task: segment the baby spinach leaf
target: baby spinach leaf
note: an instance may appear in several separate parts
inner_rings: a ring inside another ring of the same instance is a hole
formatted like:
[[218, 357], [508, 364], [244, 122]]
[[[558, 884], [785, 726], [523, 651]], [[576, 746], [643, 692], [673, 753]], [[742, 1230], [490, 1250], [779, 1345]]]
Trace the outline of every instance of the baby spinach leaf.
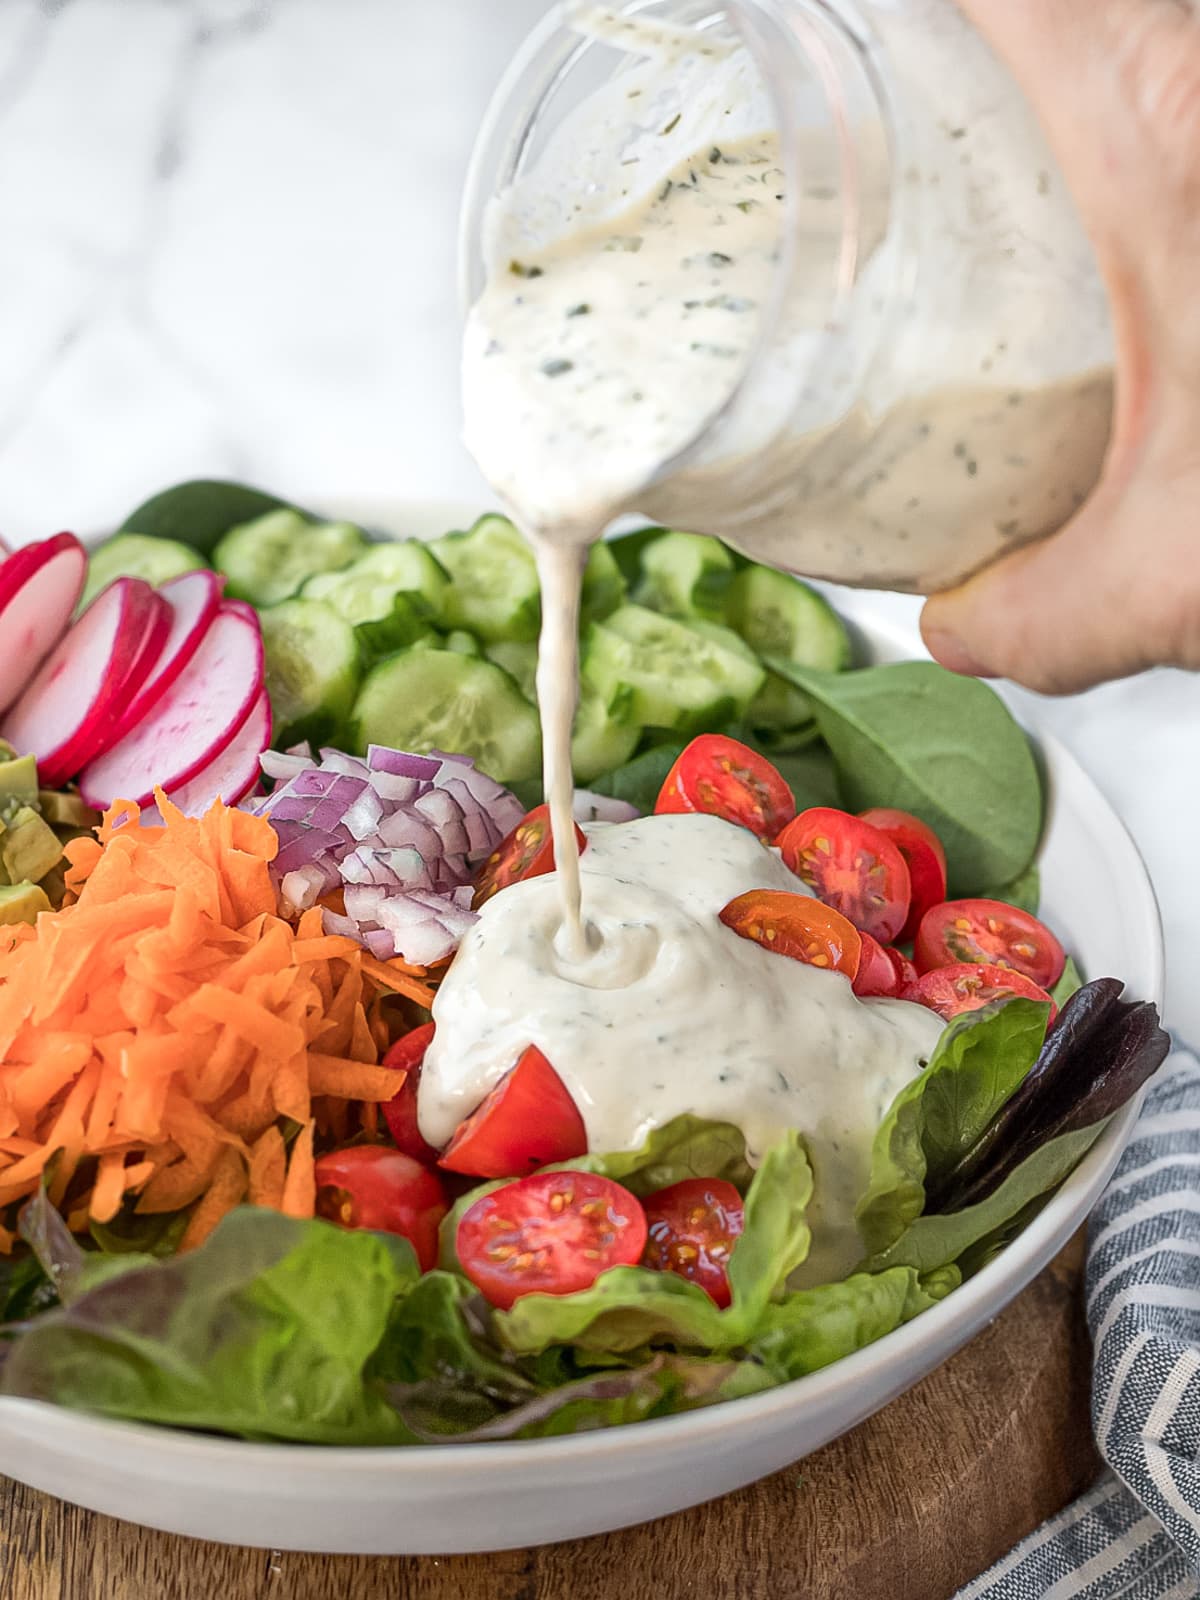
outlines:
[[1006, 884], [984, 890], [981, 897], [1000, 901], [1026, 911], [1033, 915], [1038, 915], [1041, 891], [1039, 866], [1035, 861], [1022, 873]]
[[839, 673], [817, 672], [773, 656], [765, 664], [812, 696], [820, 731], [833, 753], [845, 805], [855, 811], [881, 805], [909, 810], [935, 829], [946, 851], [951, 894], [978, 894], [987, 884], [1004, 883], [1024, 872], [1034, 857], [1042, 825], [1042, 787], [1028, 739], [1000, 698], [984, 682], [955, 675], [931, 662], [904, 662]]
[[671, 768], [687, 742], [674, 741], [658, 745], [643, 751], [621, 766], [593, 780], [589, 786], [597, 792], [632, 804], [643, 814], [652, 813], [659, 793]]
[[127, 516], [119, 531], [140, 533], [182, 542], [210, 557], [218, 541], [232, 528], [274, 510], [293, 509], [288, 502], [258, 489], [225, 480], [192, 480], [172, 487], [151, 497]]
[[1083, 987], [1084, 980], [1072, 957], [1067, 956], [1063, 972], [1057, 982], [1049, 992], [1057, 1005], [1062, 1008], [1071, 997]]
[[1032, 1067], [1044, 1040], [1048, 1010], [1046, 1003], [1013, 998], [958, 1016], [945, 1029], [925, 1070], [898, 1093], [874, 1138], [870, 1183], [856, 1210], [856, 1219], [868, 1251], [878, 1253], [901, 1236], [926, 1207], [926, 1189], [935, 1187], [977, 1141]]

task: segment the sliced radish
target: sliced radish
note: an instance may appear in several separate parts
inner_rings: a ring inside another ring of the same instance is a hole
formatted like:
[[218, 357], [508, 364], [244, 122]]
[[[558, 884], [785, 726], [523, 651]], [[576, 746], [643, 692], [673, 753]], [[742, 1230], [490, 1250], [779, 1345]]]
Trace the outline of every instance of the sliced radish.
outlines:
[[89, 606], [52, 651], [3, 724], [4, 735], [20, 754], [32, 754], [37, 758], [40, 782], [47, 788], [59, 787], [83, 768], [104, 745], [119, 705], [122, 685], [130, 681], [158, 601], [153, 588], [139, 579], [124, 579], [109, 586]]
[[[121, 684], [116, 703], [116, 716], [120, 716], [122, 707], [133, 697], [140, 695], [141, 690], [160, 659], [172, 626], [173, 614], [170, 606], [157, 591], [152, 590], [152, 599], [148, 610], [142, 641], [129, 672], [128, 678]], [[128, 584], [141, 581], [127, 577], [115, 579], [114, 583]]]
[[220, 755], [187, 783], [167, 791], [169, 799], [188, 816], [202, 816], [218, 798], [228, 806], [237, 805], [255, 786], [260, 776], [260, 756], [270, 743], [272, 720], [269, 698], [264, 688], [242, 727]]
[[224, 751], [249, 717], [264, 688], [264, 663], [261, 632], [241, 615], [222, 605], [189, 663], [149, 713], [129, 734], [88, 766], [79, 779], [85, 802], [102, 811], [118, 799], [146, 805], [158, 785], [170, 793], [188, 783]]
[[177, 678], [197, 651], [220, 603], [223, 579], [212, 571], [196, 570], [170, 580], [159, 588], [158, 595], [170, 608], [168, 635], [155, 664], [120, 716], [111, 743], [115, 744], [138, 725]]
[[12, 706], [66, 630], [86, 579], [87, 559], [83, 546], [71, 533], [61, 533], [38, 544], [25, 546], [5, 558], [0, 566], [0, 639], [4, 640], [0, 660], [0, 713]]

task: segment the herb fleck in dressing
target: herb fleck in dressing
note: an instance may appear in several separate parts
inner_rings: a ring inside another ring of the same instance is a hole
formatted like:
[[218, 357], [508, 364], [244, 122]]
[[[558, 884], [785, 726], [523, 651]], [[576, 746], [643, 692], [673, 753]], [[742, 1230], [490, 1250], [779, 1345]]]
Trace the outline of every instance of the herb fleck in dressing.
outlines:
[[848, 1270], [863, 1254], [852, 1219], [853, 1205], [866, 1186], [873, 1134], [896, 1092], [919, 1071], [941, 1032], [937, 1015], [901, 1001], [859, 1001], [845, 976], [771, 954], [723, 926], [717, 913], [733, 898], [753, 888], [805, 889], [780, 860], [747, 831], [711, 816], [657, 816], [618, 826], [589, 823], [580, 869], [594, 949], [579, 963], [559, 950], [560, 889], [553, 874], [513, 886], [490, 900], [465, 939], [436, 999], [437, 1031], [421, 1074], [421, 1130], [433, 1144], [442, 1145], [531, 1042], [543, 1050], [581, 1110], [591, 1150], [636, 1149], [651, 1130], [687, 1112], [742, 1127], [754, 1160], [789, 1126], [804, 1133], [816, 1175], [813, 1258], [823, 1271]]

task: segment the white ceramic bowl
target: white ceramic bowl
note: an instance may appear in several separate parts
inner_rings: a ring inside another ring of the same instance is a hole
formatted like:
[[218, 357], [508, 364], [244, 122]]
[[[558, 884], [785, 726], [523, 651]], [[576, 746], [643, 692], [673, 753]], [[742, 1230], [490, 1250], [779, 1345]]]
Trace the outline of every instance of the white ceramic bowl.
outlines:
[[[907, 1326], [824, 1370], [767, 1393], [689, 1414], [566, 1438], [416, 1449], [354, 1449], [252, 1444], [107, 1421], [29, 1401], [0, 1399], [0, 1470], [26, 1483], [101, 1512], [169, 1531], [251, 1546], [347, 1553], [444, 1554], [519, 1547], [593, 1534], [652, 1519], [719, 1496], [791, 1463], [848, 1430], [929, 1373], [991, 1319], [1046, 1265], [1084, 1219], [1111, 1173], [1136, 1117], [1136, 1103], [1126, 1108], [1038, 1217], [1002, 1255], [958, 1291]], [[1055, 739], [1040, 737], [1050, 797], [1041, 862], [1045, 914], [1090, 976], [1120, 975], [1132, 997], [1162, 1001], [1162, 932], [1153, 890], [1132, 839], [1089, 778]], [[877, 597], [839, 592], [836, 601], [876, 660], [901, 659], [923, 653], [913, 628]], [[425, 532], [426, 517], [408, 518], [403, 531]]]

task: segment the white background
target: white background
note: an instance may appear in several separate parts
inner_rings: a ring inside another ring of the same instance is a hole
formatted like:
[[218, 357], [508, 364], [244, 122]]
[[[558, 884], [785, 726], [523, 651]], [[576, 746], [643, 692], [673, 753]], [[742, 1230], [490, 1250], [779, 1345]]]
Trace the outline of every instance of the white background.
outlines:
[[[483, 498], [480, 484], [459, 442], [455, 268], [457, 199], [474, 129], [496, 75], [543, 0], [0, 0], [0, 533], [22, 538], [113, 524], [147, 494], [190, 475], [233, 475], [310, 502]], [[1166, 917], [1170, 968], [1168, 1023], [1200, 1040], [1200, 939], [1194, 932], [1196, 798], [1200, 788], [1200, 685], [1168, 672], [1046, 709], [1125, 816], [1149, 859]]]

